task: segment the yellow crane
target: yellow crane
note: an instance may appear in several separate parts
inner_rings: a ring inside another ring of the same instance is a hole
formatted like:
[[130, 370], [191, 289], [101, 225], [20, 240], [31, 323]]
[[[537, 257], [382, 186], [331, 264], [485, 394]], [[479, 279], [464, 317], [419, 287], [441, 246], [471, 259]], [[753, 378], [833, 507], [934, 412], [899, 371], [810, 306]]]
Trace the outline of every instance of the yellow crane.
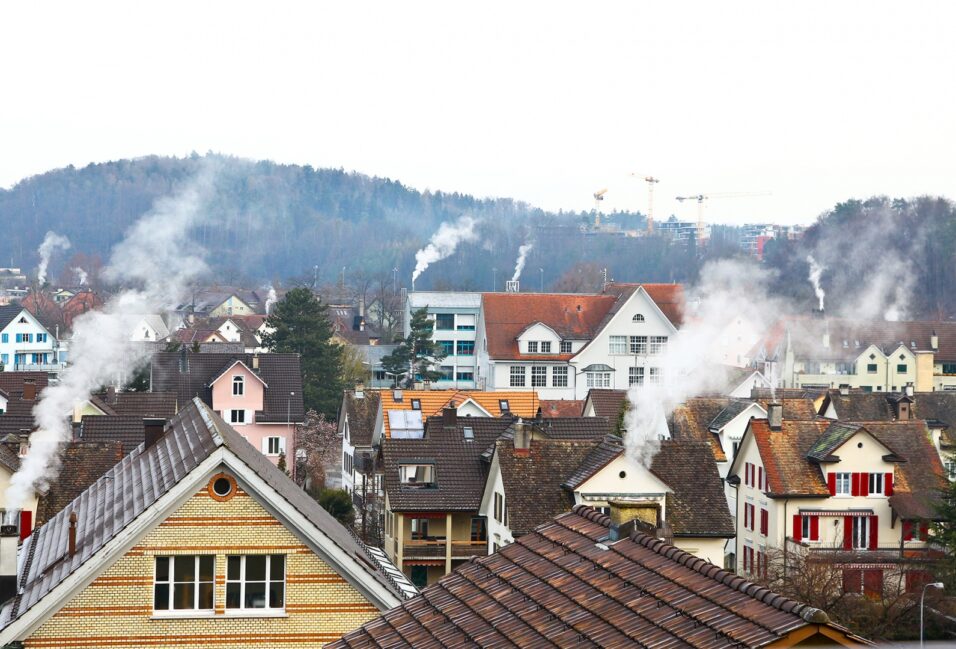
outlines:
[[604, 196], [608, 190], [607, 188], [603, 188], [593, 193], [593, 196], [595, 200], [595, 213], [594, 226], [597, 230], [600, 226], [600, 202], [604, 200]]
[[653, 212], [653, 199], [654, 185], [660, 181], [656, 178], [650, 175], [639, 174], [633, 172], [628, 175], [634, 178], [639, 179], [643, 178], [644, 181], [648, 183], [648, 199], [647, 222], [647, 233], [652, 234], [654, 229]]
[[698, 242], [703, 241], [703, 201], [717, 198], [736, 198], [762, 196], [766, 196], [772, 193], [768, 191], [760, 192], [735, 192], [699, 194], [693, 195], [675, 197], [677, 201], [681, 202], [689, 200], [696, 200], [698, 205], [697, 224], [697, 238]]

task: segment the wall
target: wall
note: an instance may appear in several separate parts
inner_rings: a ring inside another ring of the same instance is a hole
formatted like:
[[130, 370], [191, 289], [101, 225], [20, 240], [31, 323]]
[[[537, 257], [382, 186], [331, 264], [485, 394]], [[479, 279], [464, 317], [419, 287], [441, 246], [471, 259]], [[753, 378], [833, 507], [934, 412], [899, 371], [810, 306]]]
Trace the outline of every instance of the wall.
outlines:
[[720, 567], [724, 567], [724, 547], [727, 539], [720, 538], [690, 537], [678, 537], [673, 539], [673, 545], [683, 550], [708, 561]]
[[[57, 352], [56, 340], [52, 331], [48, 332], [28, 311], [24, 310], [17, 316], [0, 333], [8, 335], [8, 343], [0, 342], [0, 354], [6, 355], [6, 361], [3, 365], [5, 371], [41, 369], [33, 363], [32, 354], [34, 353], [47, 355], [45, 363], [41, 363], [44, 367], [56, 365], [55, 357]], [[32, 342], [16, 342], [17, 333], [24, 334], [32, 334]], [[17, 368], [15, 355], [19, 353], [26, 354], [26, 360]], [[37, 333], [47, 333], [47, 342], [36, 342]], [[20, 321], [21, 317], [26, 320], [22, 324]]]
[[[623, 496], [631, 497], [645, 495], [660, 502], [662, 514], [665, 519], [667, 515], [664, 494], [670, 491], [668, 487], [640, 464], [629, 458], [626, 454], [622, 454], [577, 488], [574, 493], [576, 504], [586, 504], [596, 507], [608, 507], [608, 497], [613, 498]], [[620, 477], [623, 471], [624, 477]]]
[[[495, 493], [505, 496], [505, 488], [501, 474], [498, 453], [497, 451], [493, 457], [486, 482], [481, 504], [479, 508], [479, 514], [486, 517], [488, 532], [488, 553], [492, 554], [492, 542], [499, 547], [515, 542], [509, 527], [495, 520], [494, 513]], [[504, 505], [507, 507], [507, 498]]]
[[[151, 646], [220, 648], [248, 646], [303, 647], [328, 643], [380, 614], [376, 608], [243, 490], [224, 503], [210, 498], [205, 487], [101, 574], [38, 629], [25, 643], [27, 647], [109, 647], [121, 649]], [[162, 618], [153, 614], [154, 557], [183, 554], [216, 554], [215, 612], [182, 619]], [[286, 556], [286, 608], [283, 616], [230, 615], [224, 610], [226, 555], [281, 554]]]
[[[268, 455], [266, 452], [265, 439], [275, 435], [281, 438], [284, 445], [288, 467], [293, 464], [291, 458], [294, 446], [294, 424], [288, 426], [285, 422], [279, 423], [256, 423], [255, 413], [263, 409], [265, 387], [251, 369], [242, 364], [235, 364], [216, 381], [212, 388], [212, 407], [238, 432], [254, 446], [269, 457], [274, 463], [278, 462], [279, 454]], [[244, 394], [238, 396], [232, 394], [233, 376], [244, 376]], [[245, 410], [245, 424], [232, 423], [230, 410]]]

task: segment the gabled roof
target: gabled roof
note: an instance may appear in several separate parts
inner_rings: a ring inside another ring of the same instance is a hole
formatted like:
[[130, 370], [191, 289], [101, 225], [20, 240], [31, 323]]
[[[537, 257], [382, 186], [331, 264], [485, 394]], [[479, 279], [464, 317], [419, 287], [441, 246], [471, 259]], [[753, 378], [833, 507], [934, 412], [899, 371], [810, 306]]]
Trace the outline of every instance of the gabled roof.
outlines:
[[[118, 441], [75, 441], [63, 447], [60, 452], [60, 466], [58, 475], [45, 492], [39, 496], [36, 515], [36, 526], [42, 525], [69, 504], [120, 461], [124, 454], [124, 444]], [[132, 450], [126, 446], [126, 452]]]
[[[178, 352], [157, 352], [152, 356], [151, 371], [151, 390], [158, 392], [175, 392], [180, 408], [197, 396], [211, 406], [211, 394], [210, 381], [228, 365], [237, 360], [242, 361], [248, 368], [253, 366], [253, 354], [243, 353], [194, 353], [182, 350]], [[256, 413], [256, 423], [285, 423], [287, 418], [296, 423], [304, 421], [304, 410], [302, 396], [302, 379], [299, 355], [290, 353], [258, 353], [259, 375], [268, 386], [264, 391], [264, 411]], [[182, 362], [186, 371], [179, 371]]]
[[539, 401], [539, 411], [542, 418], [565, 417], [578, 417], [582, 415], [584, 403], [584, 400], [545, 400], [543, 399]]
[[834, 637], [846, 644], [865, 644], [864, 640], [831, 623], [825, 613], [775, 593], [646, 534], [636, 531], [615, 542], [609, 539], [610, 519], [590, 508], [579, 505], [489, 556], [468, 562], [415, 597], [330, 645], [330, 649], [393, 647], [548, 647], [729, 646], [766, 647], [804, 630], [825, 645]]
[[[382, 410], [386, 413], [393, 410], [412, 410], [413, 401], [419, 401], [423, 418], [440, 414], [445, 407], [450, 405], [459, 406], [470, 399], [494, 417], [510, 414], [526, 419], [534, 418], [540, 405], [536, 391], [519, 391], [513, 392], [501, 391], [489, 392], [485, 391], [453, 390], [392, 390], [384, 389], [378, 391], [382, 404]], [[384, 437], [390, 437], [390, 428], [387, 413], [383, 421]], [[508, 410], [502, 411], [501, 401], [508, 401]], [[401, 396], [401, 400], [396, 399], [397, 394]]]
[[[774, 495], [805, 496], [829, 496], [829, 491], [819, 465], [807, 459], [808, 452], [827, 429], [831, 421], [825, 419], [805, 420], [783, 420], [780, 431], [771, 430], [767, 419], [755, 419], [750, 422], [746, 435], [753, 436], [761, 457], [769, 486], [769, 493]], [[732, 470], [739, 469], [735, 465]]]
[[[19, 594], [0, 609], [0, 626], [4, 629], [39, 605], [59, 587], [68, 587], [72, 576], [107, 550], [118, 552], [124, 549], [113, 542], [120, 533], [132, 527], [145, 530], [156, 517], [165, 516], [182, 499], [192, 494], [206, 475], [225, 463], [232, 468], [247, 491], [251, 480], [258, 480], [281, 500], [291, 523], [294, 516], [301, 516], [312, 528], [298, 531], [319, 552], [325, 543], [331, 544], [324, 559], [343, 561], [336, 569], [348, 580], [367, 584], [370, 578], [383, 590], [377, 592], [380, 604], [386, 591], [400, 601], [400, 590], [377, 566], [362, 544], [286, 475], [198, 399], [193, 399], [168, 423], [165, 435], [148, 448], [140, 447], [125, 457], [23, 542], [18, 576]], [[66, 551], [70, 513], [77, 514], [76, 553], [71, 558]]]
[[72, 329], [73, 321], [82, 314], [102, 307], [103, 301], [96, 293], [89, 289], [86, 289], [78, 292], [66, 301], [61, 308], [63, 314], [63, 318], [67, 328]]
[[588, 402], [590, 402], [596, 416], [600, 417], [604, 417], [612, 421], [616, 421], [621, 412], [626, 400], [626, 390], [620, 389], [607, 389], [591, 388], [588, 393], [585, 400], [585, 409]]
[[688, 399], [674, 409], [670, 419], [670, 430], [672, 439], [683, 442], [688, 441], [704, 442], [708, 444], [715, 462], [726, 462], [728, 458], [724, 452], [718, 436], [710, 431], [716, 418], [732, 403], [730, 399], [723, 397], [716, 398], [700, 397], [695, 397]]
[[729, 402], [708, 425], [708, 428], [713, 431], [719, 431], [739, 415], [756, 403], [748, 400], [742, 400], [734, 399]]
[[608, 283], [603, 293], [615, 296], [616, 302], [609, 311], [601, 325], [602, 329], [639, 288], [643, 288], [651, 299], [675, 328], [679, 328], [683, 323], [683, 312], [685, 304], [682, 284], [647, 284], [625, 283]]
[[885, 393], [878, 392], [866, 393], [861, 391], [843, 395], [839, 389], [832, 389], [827, 391], [822, 405], [820, 414], [826, 414], [828, 408], [832, 405], [839, 419], [862, 421], [881, 420], [890, 420], [894, 418], [894, 413]]
[[[11, 304], [0, 306], [0, 330], [5, 328], [25, 310], [30, 311], [26, 307], [20, 304]], [[50, 302], [58, 310], [59, 308], [57, 304]]]
[[115, 392], [104, 392], [92, 395], [91, 400], [98, 408], [108, 408], [113, 414], [143, 418], [152, 417], [170, 418], [176, 413], [176, 394], [172, 392], [143, 392], [117, 391]]
[[[809, 449], [807, 453], [807, 458], [816, 462], [830, 462], [839, 460], [832, 454], [858, 433], [862, 432], [871, 436], [869, 432], [863, 425], [834, 421]], [[892, 454], [892, 449], [887, 449]]]
[[261, 377], [261, 375], [253, 370], [240, 359], [236, 359], [230, 361], [214, 376], [208, 381], [210, 388], [220, 379], [234, 367], [238, 364], [240, 365], [257, 379], [265, 388], [269, 387], [267, 382]]
[[353, 447], [371, 447], [380, 405], [380, 392], [366, 390], [361, 398], [357, 398], [354, 391], [345, 391], [344, 398], [344, 404], [349, 426], [349, 440]]

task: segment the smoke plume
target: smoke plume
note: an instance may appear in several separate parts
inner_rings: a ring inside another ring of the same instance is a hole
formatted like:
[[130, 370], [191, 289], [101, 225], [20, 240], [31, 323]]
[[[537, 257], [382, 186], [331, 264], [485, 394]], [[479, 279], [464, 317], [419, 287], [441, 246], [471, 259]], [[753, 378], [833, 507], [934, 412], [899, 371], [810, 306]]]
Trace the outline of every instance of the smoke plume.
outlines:
[[48, 231], [38, 249], [40, 260], [37, 270], [37, 274], [38, 284], [42, 286], [46, 281], [47, 270], [53, 252], [57, 249], [68, 250], [71, 246], [69, 239], [52, 231]]
[[526, 263], [526, 258], [528, 253], [533, 247], [533, 243], [527, 243], [519, 246], [518, 256], [513, 276], [511, 281], [518, 281]]
[[266, 315], [270, 315], [272, 307], [274, 306], [277, 301], [277, 293], [273, 285], [270, 285], [269, 288], [267, 298], [264, 306]]
[[644, 385], [632, 387], [628, 392], [628, 409], [624, 420], [626, 449], [631, 458], [649, 468], [662, 440], [669, 436], [667, 420], [677, 405], [688, 398], [714, 392], [724, 393], [728, 379], [728, 367], [708, 360], [715, 357], [715, 347], [721, 339], [736, 340], [738, 336], [766, 331], [774, 319], [784, 312], [784, 305], [768, 295], [769, 273], [761, 267], [749, 262], [729, 260], [707, 263], [701, 271], [702, 282], [688, 291], [700, 297], [693, 312], [685, 312], [683, 326], [669, 338], [664, 353], [647, 357], [650, 367], [645, 369]]
[[416, 264], [412, 278], [413, 285], [419, 276], [433, 263], [446, 258], [453, 254], [460, 243], [472, 241], [478, 238], [474, 228], [477, 222], [474, 218], [466, 215], [461, 217], [451, 225], [444, 221], [432, 236], [428, 244], [415, 254]]
[[807, 261], [809, 265], [809, 280], [813, 286], [814, 292], [818, 300], [818, 307], [820, 311], [824, 311], [825, 292], [820, 283], [822, 274], [825, 269], [816, 260], [811, 253], [807, 257]]
[[83, 286], [87, 285], [88, 281], [88, 275], [86, 271], [79, 267], [75, 267], [71, 269], [76, 274], [79, 286]]
[[72, 433], [67, 415], [99, 386], [112, 384], [146, 361], [147, 347], [129, 340], [129, 333], [144, 313], [164, 312], [175, 307], [187, 293], [188, 284], [206, 272], [202, 249], [190, 239], [191, 231], [208, 212], [207, 208], [218, 166], [210, 163], [178, 194], [160, 201], [127, 231], [125, 238], [114, 248], [104, 275], [107, 280], [134, 287], [120, 291], [105, 304], [103, 310], [86, 312], [74, 320], [70, 354], [70, 365], [61, 373], [59, 382], [43, 390], [33, 413], [37, 427], [30, 437], [30, 448], [10, 482], [6, 495], [7, 508], [17, 509], [36, 489], [46, 487], [59, 469], [58, 449], [72, 438]]

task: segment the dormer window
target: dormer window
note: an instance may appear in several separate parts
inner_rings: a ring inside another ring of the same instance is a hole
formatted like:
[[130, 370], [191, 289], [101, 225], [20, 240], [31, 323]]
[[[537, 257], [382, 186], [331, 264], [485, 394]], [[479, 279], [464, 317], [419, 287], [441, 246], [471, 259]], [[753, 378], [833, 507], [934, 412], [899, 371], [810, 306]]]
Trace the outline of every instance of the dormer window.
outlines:
[[399, 474], [400, 482], [403, 487], [422, 488], [432, 488], [436, 486], [435, 473], [435, 467], [431, 464], [403, 464], [399, 466]]
[[641, 323], [645, 322], [645, 318], [643, 314], [638, 313], [633, 316], [632, 321], [633, 322], [637, 323]]
[[560, 353], [564, 354], [565, 353], [572, 353], [572, 345], [571, 341], [560, 341]]
[[551, 341], [540, 341], [540, 352], [543, 354], [547, 354], [551, 353]]
[[233, 396], [244, 396], [244, 376], [238, 375], [233, 377], [232, 384], [232, 392]]
[[538, 353], [538, 342], [536, 341], [529, 341], [527, 344], [527, 349], [528, 353]]

